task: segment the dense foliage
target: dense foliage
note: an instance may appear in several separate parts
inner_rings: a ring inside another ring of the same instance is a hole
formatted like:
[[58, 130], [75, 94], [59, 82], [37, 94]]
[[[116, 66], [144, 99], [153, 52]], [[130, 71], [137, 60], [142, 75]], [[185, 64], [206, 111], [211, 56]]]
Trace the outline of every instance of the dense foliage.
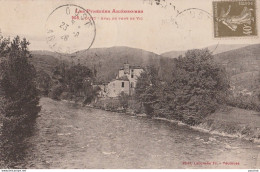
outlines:
[[81, 65], [80, 64], [76, 65], [69, 66], [64, 63], [59, 64], [61, 65], [56, 66], [52, 74], [52, 84], [50, 90], [49, 96], [54, 99], [56, 100], [63, 99], [82, 99], [84, 103], [90, 103], [97, 95], [98, 89], [92, 87], [92, 84], [95, 78], [93, 73], [88, 67]]
[[145, 110], [149, 116], [152, 116], [154, 112], [155, 111], [154, 106], [159, 101], [159, 97], [158, 93], [160, 90], [160, 84], [158, 76], [158, 68], [157, 70], [154, 66], [150, 66], [146, 68], [144, 72], [142, 72], [140, 76], [136, 85], [135, 93], [137, 100], [139, 100], [143, 105]]
[[129, 95], [124, 93], [123, 91], [122, 93], [120, 93], [119, 97], [119, 101], [120, 105], [123, 109], [127, 109], [129, 106], [130, 96]]
[[192, 51], [187, 51], [184, 57], [180, 56], [175, 62], [174, 68], [171, 79], [160, 80], [157, 70], [153, 67], [147, 68], [144, 73], [142, 73], [137, 83], [136, 94], [137, 100], [143, 103], [143, 104], [148, 115], [155, 116], [166, 117], [182, 121], [191, 125], [194, 125], [201, 122], [203, 118], [215, 111], [219, 104], [225, 103], [225, 97], [227, 94], [229, 86], [227, 78], [223, 69], [214, 62], [211, 53], [207, 50], [190, 50]]
[[29, 63], [29, 59], [31, 56], [28, 50], [29, 42], [25, 39], [21, 40], [17, 35], [13, 40], [1, 38], [0, 41], [0, 118], [0, 164], [3, 163], [1, 167], [10, 168], [14, 168], [14, 164], [17, 160], [22, 158], [24, 146], [28, 144], [22, 144], [26, 139], [29, 136], [33, 133], [34, 129], [35, 120], [40, 110], [38, 91], [35, 82], [36, 72], [34, 67]]
[[49, 90], [51, 86], [51, 78], [45, 71], [41, 70], [37, 72], [36, 77], [36, 85], [42, 96], [48, 96], [50, 90]]
[[33, 66], [28, 61], [30, 54], [28, 48], [29, 42], [25, 39], [21, 40], [18, 36], [11, 41], [8, 39], [1, 39], [0, 44], [1, 48], [0, 49], [1, 64], [0, 71], [1, 74], [0, 79], [0, 86], [2, 93], [3, 102], [1, 105], [1, 114], [3, 118], [3, 134], [8, 134], [6, 135], [15, 134], [21, 132], [21, 128], [26, 128], [30, 121], [32, 121], [36, 118], [39, 111], [40, 111], [39, 102], [39, 98], [35, 83], [36, 72]]

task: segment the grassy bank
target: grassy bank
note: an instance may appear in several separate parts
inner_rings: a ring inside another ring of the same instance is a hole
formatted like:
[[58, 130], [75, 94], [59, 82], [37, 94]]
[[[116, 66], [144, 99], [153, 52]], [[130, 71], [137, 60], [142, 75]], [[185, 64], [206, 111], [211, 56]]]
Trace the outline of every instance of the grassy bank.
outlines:
[[[225, 136], [242, 138], [256, 142], [260, 142], [260, 112], [250, 110], [246, 110], [238, 108], [228, 106], [218, 110], [214, 113], [206, 117], [200, 124], [195, 126], [191, 126], [191, 128], [205, 132], [208, 132], [213, 134], [217, 134]], [[122, 112], [133, 115], [139, 115], [144, 113], [137, 104], [133, 102], [129, 103], [129, 108], [125, 109], [120, 105], [120, 101], [117, 99], [103, 99], [105, 100], [100, 100], [92, 104], [93, 107], [104, 110], [118, 112]], [[170, 119], [164, 118], [156, 118], [154, 119], [166, 120], [178, 124], [182, 125], [186, 125], [181, 122]]]
[[250, 110], [246, 110], [238, 108], [230, 107], [225, 107], [205, 118], [203, 122], [196, 127], [203, 129], [204, 129], [212, 133], [235, 137], [244, 138], [255, 142], [259, 142], [260, 140], [260, 112], [258, 112]]

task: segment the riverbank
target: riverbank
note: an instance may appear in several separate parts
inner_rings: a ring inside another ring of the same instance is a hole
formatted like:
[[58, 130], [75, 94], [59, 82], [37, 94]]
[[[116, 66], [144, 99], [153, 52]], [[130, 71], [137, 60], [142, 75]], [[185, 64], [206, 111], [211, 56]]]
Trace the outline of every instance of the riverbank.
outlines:
[[226, 107], [226, 108], [218, 110], [218, 111], [205, 118], [205, 119], [202, 123], [197, 126], [198, 128], [203, 129], [209, 132], [214, 134], [218, 134], [233, 137], [244, 138], [244, 139], [259, 143], [260, 143], [260, 112], [259, 112], [232, 107]]
[[[260, 126], [259, 128], [260, 120], [260, 113], [255, 111], [242, 109], [228, 106], [218, 110], [214, 113], [205, 118], [199, 125], [194, 126], [190, 126], [179, 121], [169, 119], [165, 118], [155, 117], [153, 118], [157, 120], [162, 120], [177, 124], [178, 125], [186, 125], [193, 129], [200, 131], [223, 136], [234, 137], [245, 139], [256, 143], [260, 143]], [[141, 116], [143, 117], [148, 116], [143, 112], [137, 112], [137, 108], [133, 108], [131, 106], [125, 110], [120, 107], [119, 103], [113, 100], [100, 101], [103, 103], [96, 103], [90, 106], [90, 107], [103, 110], [117, 112], [121, 113], [125, 113], [129, 115]]]
[[179, 121], [166, 119], [167, 118], [156, 118], [154, 119], [162, 120], [174, 123], [178, 125], [184, 125], [188, 126], [193, 129], [199, 131], [217, 135], [224, 136], [240, 138], [251, 141], [255, 143], [260, 143], [260, 129], [259, 125], [260, 121], [260, 113], [258, 112], [231, 107], [226, 107], [225, 109], [221, 109], [207, 117], [203, 120], [203, 122], [198, 125], [194, 126], [190, 126]]
[[[256, 125], [252, 125], [243, 123], [240, 123], [234, 122], [234, 118], [225, 119], [226, 117], [220, 120], [219, 122], [218, 118], [224, 114], [222, 113], [217, 112], [208, 117], [200, 124], [196, 126], [191, 126], [182, 122], [179, 121], [156, 117], [154, 118], [153, 119], [166, 121], [181, 126], [187, 126], [190, 128], [201, 132], [208, 133], [221, 136], [225, 136], [233, 138], [239, 138], [247, 140], [256, 143], [260, 143], [260, 140], [259, 135], [260, 137], [259, 129]], [[222, 114], [220, 115], [216, 115], [217, 113]], [[248, 122], [248, 120], [245, 121]]]

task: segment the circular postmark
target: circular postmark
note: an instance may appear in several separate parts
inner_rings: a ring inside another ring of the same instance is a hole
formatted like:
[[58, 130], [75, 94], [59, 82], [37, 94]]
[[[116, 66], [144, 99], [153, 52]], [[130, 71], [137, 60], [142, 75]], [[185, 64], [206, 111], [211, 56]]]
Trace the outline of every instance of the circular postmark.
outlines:
[[81, 50], [88, 49], [91, 47], [95, 39], [96, 34], [96, 30], [95, 23], [92, 17], [88, 11], [81, 7], [76, 5], [70, 4], [66, 4], [68, 5], [63, 5], [58, 7], [51, 12], [47, 19], [45, 27], [46, 35], [46, 41], [50, 48], [54, 51], [60, 53], [74, 53]]
[[176, 25], [177, 31], [179, 34], [185, 47], [189, 49], [208, 47], [211, 52], [215, 51], [218, 46], [218, 42], [216, 42], [213, 38], [213, 16], [208, 12], [204, 10], [196, 8], [191, 8], [183, 10], [176, 15], [174, 24]]

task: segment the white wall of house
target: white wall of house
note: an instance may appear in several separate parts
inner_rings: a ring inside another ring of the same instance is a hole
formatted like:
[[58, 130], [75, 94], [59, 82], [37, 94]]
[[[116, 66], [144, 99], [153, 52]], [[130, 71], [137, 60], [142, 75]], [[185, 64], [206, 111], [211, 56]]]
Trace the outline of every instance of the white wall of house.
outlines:
[[112, 82], [108, 83], [107, 90], [107, 96], [110, 97], [115, 97], [119, 96], [121, 92], [123, 92], [127, 94], [131, 93], [130, 92], [129, 87], [130, 89], [130, 85], [129, 81], [119, 80], [113, 80], [115, 81], [110, 81]]
[[[136, 86], [136, 83], [138, 78], [144, 70], [139, 67], [135, 67], [131, 66], [128, 64], [124, 64], [124, 68], [120, 69], [118, 72], [118, 74], [115, 80], [111, 81], [107, 86], [107, 94], [105, 94], [109, 97], [115, 97], [119, 96], [121, 92], [124, 92], [125, 94], [132, 95]], [[125, 84], [122, 84], [123, 83]]]

